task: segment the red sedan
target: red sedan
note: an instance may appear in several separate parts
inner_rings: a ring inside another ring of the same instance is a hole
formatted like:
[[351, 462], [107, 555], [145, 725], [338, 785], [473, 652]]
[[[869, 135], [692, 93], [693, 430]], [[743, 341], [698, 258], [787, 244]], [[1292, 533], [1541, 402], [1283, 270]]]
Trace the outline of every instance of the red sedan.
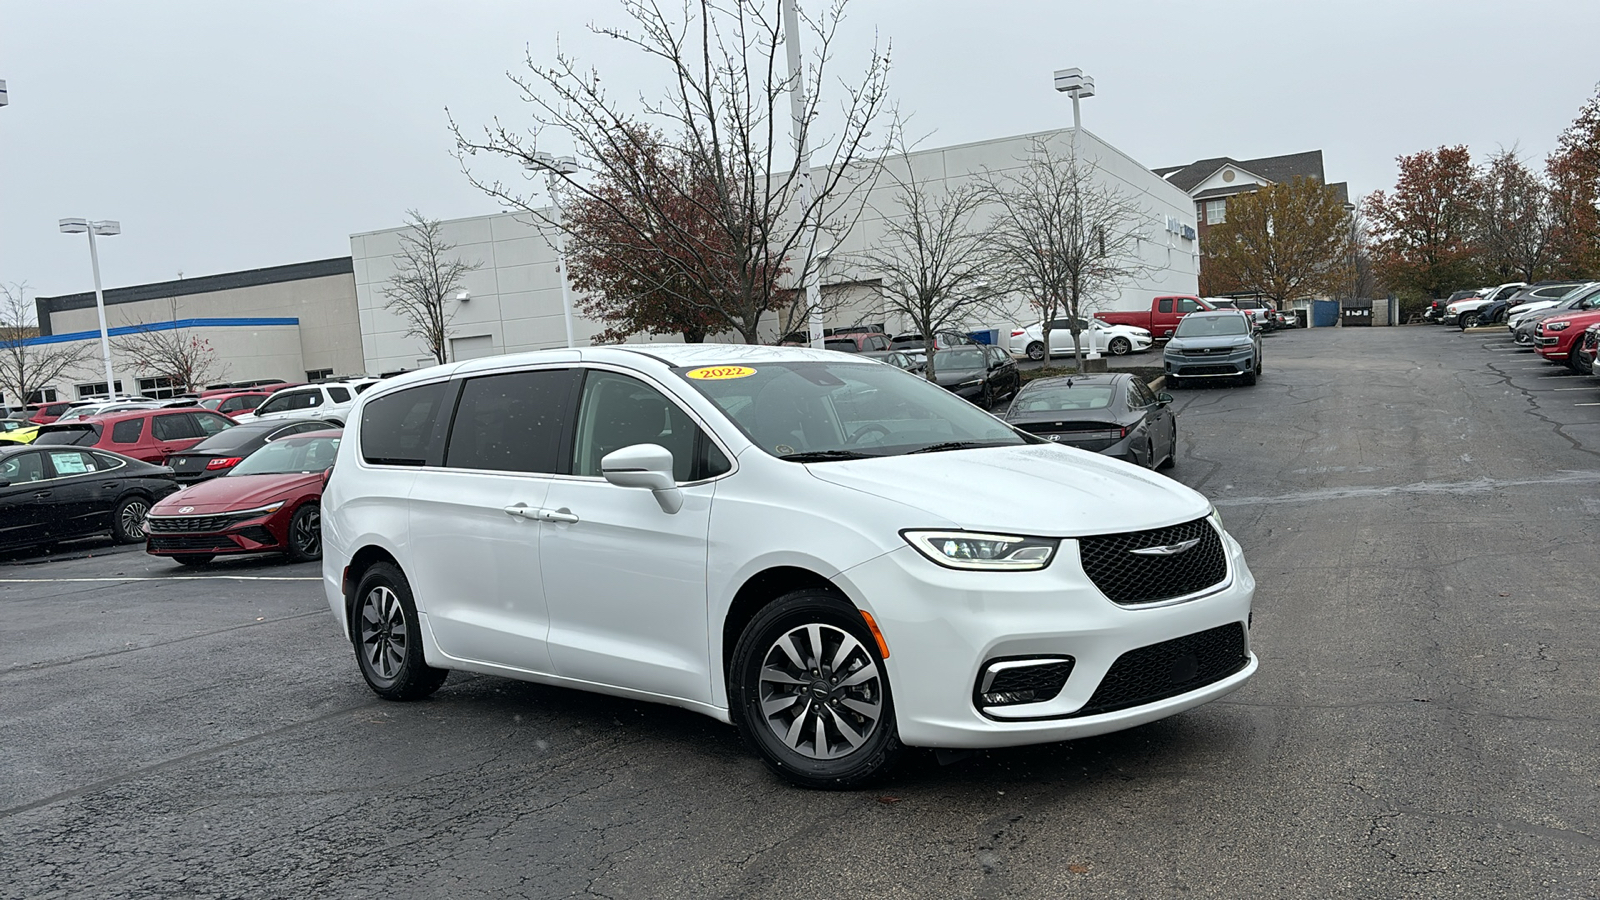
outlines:
[[1582, 347], [1583, 333], [1587, 327], [1600, 321], [1600, 311], [1567, 312], [1544, 319], [1535, 326], [1534, 333], [1535, 352], [1546, 359], [1555, 362], [1563, 362], [1575, 371], [1581, 371], [1579, 367], [1581, 358], [1575, 351]]
[[341, 430], [325, 430], [282, 438], [249, 455], [225, 476], [195, 484], [158, 502], [147, 515], [148, 554], [170, 557], [185, 565], [201, 565], [222, 554], [284, 553], [297, 562], [321, 559], [320, 508], [321, 493], [336, 456]]

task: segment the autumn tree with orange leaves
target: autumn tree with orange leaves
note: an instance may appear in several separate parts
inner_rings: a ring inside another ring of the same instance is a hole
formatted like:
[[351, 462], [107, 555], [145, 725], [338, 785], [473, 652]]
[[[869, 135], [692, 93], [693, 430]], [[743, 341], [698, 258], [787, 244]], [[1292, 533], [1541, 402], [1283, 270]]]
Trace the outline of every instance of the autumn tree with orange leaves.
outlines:
[[1377, 191], [1365, 198], [1364, 211], [1371, 230], [1374, 267], [1380, 279], [1405, 299], [1413, 302], [1446, 295], [1478, 278], [1476, 226], [1478, 220], [1479, 178], [1467, 147], [1459, 145], [1398, 157], [1400, 174], [1393, 192]]
[[1585, 278], [1600, 270], [1600, 88], [1582, 108], [1574, 121], [1560, 136], [1556, 151], [1548, 158], [1546, 167], [1551, 187], [1550, 199], [1554, 224], [1552, 240], [1552, 255], [1558, 277]]

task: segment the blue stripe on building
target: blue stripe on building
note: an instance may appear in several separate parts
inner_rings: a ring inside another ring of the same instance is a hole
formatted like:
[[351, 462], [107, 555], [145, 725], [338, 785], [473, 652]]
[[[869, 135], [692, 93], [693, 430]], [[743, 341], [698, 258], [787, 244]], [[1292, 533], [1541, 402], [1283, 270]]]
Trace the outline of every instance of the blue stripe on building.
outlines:
[[[167, 331], [188, 328], [217, 327], [263, 327], [296, 326], [300, 323], [297, 317], [281, 318], [191, 318], [159, 323], [115, 327], [108, 330], [108, 336], [115, 337], [145, 332]], [[98, 330], [55, 335], [47, 335], [21, 340], [23, 346], [44, 345], [98, 339], [100, 334]], [[0, 342], [0, 346], [14, 346], [8, 342]]]

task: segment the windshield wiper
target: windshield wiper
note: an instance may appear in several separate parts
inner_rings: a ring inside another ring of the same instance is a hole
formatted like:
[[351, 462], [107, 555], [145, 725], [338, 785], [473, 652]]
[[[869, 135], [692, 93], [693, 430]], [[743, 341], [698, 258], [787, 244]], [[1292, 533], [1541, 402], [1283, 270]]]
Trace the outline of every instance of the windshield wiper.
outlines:
[[798, 462], [810, 462], [878, 458], [880, 454], [870, 454], [851, 450], [832, 449], [825, 450], [791, 453], [778, 456], [782, 460]]
[[938, 443], [907, 452], [907, 455], [923, 453], [937, 452], [994, 446], [1002, 446], [1005, 442], [985, 441], [953, 441], [949, 442]]

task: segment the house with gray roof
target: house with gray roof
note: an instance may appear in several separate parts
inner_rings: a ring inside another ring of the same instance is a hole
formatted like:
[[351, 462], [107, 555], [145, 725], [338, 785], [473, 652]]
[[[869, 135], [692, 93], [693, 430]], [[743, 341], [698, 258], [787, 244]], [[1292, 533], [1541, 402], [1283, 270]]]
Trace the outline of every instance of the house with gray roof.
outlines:
[[[1228, 197], [1255, 190], [1261, 186], [1289, 181], [1296, 177], [1310, 178], [1326, 184], [1322, 150], [1244, 160], [1223, 157], [1203, 159], [1186, 165], [1153, 169], [1154, 173], [1189, 195], [1195, 204], [1197, 224], [1202, 242], [1209, 226], [1225, 222]], [[1347, 181], [1331, 184], [1347, 207], [1351, 208]]]

